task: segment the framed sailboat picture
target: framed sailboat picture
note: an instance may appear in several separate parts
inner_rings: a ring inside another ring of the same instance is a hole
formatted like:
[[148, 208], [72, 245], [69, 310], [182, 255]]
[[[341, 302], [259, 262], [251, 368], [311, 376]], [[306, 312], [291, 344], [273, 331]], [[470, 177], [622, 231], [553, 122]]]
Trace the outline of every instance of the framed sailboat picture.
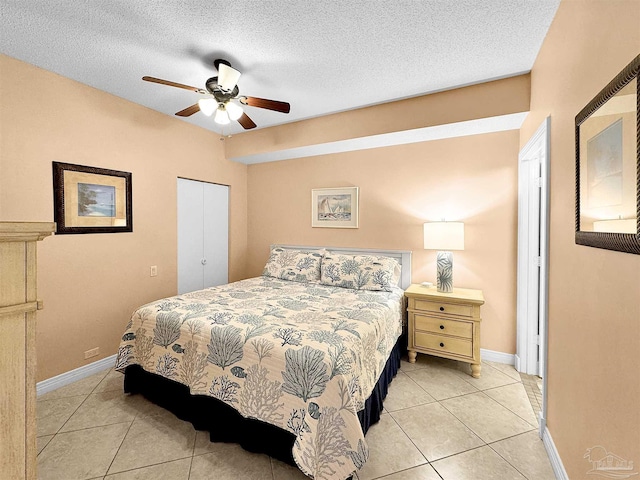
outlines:
[[341, 188], [332, 188], [312, 189], [312, 227], [339, 228], [358, 228], [358, 187], [343, 187]]

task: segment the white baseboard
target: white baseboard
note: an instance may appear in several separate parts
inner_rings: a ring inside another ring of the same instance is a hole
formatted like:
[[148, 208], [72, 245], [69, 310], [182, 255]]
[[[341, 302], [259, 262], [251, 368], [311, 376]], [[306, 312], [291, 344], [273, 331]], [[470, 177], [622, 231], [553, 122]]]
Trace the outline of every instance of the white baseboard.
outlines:
[[570, 480], [564, 467], [558, 452], [553, 441], [549, 430], [545, 427], [542, 438], [546, 451], [550, 460], [551, 465], [557, 480]]
[[37, 383], [36, 388], [37, 396], [44, 394], [79, 380], [108, 369], [114, 367], [117, 354], [113, 355], [56, 376]]
[[481, 355], [481, 359], [483, 360], [510, 365], [514, 365], [515, 361], [515, 355], [501, 352], [484, 349], [480, 349]]
[[513, 357], [515, 358], [514, 366], [516, 370], [516, 371], [520, 372], [520, 358], [517, 354]]

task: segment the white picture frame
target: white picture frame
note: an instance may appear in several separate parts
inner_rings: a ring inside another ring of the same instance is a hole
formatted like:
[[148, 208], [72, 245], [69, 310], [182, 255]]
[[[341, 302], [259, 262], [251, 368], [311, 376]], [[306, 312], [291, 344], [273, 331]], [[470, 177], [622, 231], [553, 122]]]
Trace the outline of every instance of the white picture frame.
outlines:
[[312, 227], [327, 228], [358, 228], [359, 224], [359, 187], [341, 187], [339, 188], [326, 188], [312, 189]]

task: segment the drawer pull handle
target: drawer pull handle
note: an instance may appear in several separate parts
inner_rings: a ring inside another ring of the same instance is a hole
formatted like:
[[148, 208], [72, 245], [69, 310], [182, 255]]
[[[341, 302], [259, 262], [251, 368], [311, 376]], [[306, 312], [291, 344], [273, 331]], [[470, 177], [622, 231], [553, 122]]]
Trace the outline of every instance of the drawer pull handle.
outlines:
[[445, 326], [444, 328], [444, 325], [440, 325], [440, 329], [443, 330], [444, 330]]
[[439, 311], [444, 311], [445, 309], [445, 308], [441, 306], [439, 309], [441, 310]]
[[441, 342], [440, 345], [440, 347], [444, 347], [444, 343]]

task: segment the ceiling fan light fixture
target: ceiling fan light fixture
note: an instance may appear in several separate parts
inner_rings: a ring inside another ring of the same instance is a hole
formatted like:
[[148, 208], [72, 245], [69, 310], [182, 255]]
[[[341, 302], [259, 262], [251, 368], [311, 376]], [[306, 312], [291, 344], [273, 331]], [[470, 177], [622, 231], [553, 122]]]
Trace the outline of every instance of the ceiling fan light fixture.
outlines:
[[144, 76], [141, 80], [179, 88], [189, 90], [201, 95], [196, 103], [174, 114], [180, 117], [185, 118], [201, 112], [207, 116], [214, 116], [214, 122], [220, 125], [227, 125], [234, 121], [238, 123], [244, 130], [250, 130], [257, 127], [256, 123], [250, 118], [244, 110], [245, 106], [270, 110], [286, 114], [290, 112], [290, 103], [255, 97], [239, 96], [239, 88], [237, 83], [241, 73], [232, 67], [228, 61], [221, 59], [216, 59], [213, 64], [219, 74], [206, 80], [204, 89], [154, 77]]
[[218, 108], [215, 113], [214, 121], [219, 124], [224, 125], [228, 124], [230, 123], [230, 119], [228, 114], [224, 106], [224, 105], [221, 104]]
[[241, 106], [238, 105], [230, 101], [225, 105], [225, 107], [227, 112], [230, 119], [234, 121], [236, 121], [242, 116], [244, 112]]
[[237, 84], [238, 80], [242, 73], [223, 63], [218, 64], [218, 84], [220, 88], [226, 91], [231, 91]]
[[206, 115], [209, 116], [213, 115], [217, 107], [217, 102], [212, 98], [199, 99], [198, 104], [201, 112]]

